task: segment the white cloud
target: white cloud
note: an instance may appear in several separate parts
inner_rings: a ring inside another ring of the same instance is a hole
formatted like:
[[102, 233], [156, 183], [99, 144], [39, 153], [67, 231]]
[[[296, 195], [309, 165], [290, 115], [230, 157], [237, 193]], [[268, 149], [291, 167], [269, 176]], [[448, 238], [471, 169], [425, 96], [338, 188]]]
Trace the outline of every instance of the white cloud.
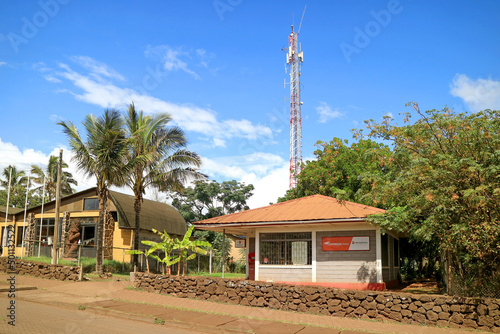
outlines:
[[8, 63], [4, 62], [0, 62], [0, 67], [3, 66], [4, 66]]
[[226, 141], [222, 139], [218, 138], [214, 138], [213, 143], [214, 143], [214, 147], [226, 147]]
[[220, 121], [218, 120], [214, 111], [187, 104], [182, 105], [164, 101], [133, 89], [119, 87], [111, 83], [106, 83], [94, 80], [91, 76], [81, 74], [73, 70], [67, 64], [59, 64], [61, 69], [53, 75], [69, 81], [78, 89], [78, 92], [67, 90], [63, 90], [73, 95], [76, 99], [105, 108], [124, 108], [133, 101], [139, 108], [149, 113], [164, 112], [170, 113], [177, 124], [186, 130], [193, 131], [218, 139], [218, 142], [213, 144], [222, 144], [222, 140], [236, 137], [254, 140], [262, 138], [267, 138], [271, 139], [273, 135], [272, 131], [269, 127], [261, 125], [256, 125], [246, 119], [236, 120], [231, 119]]
[[59, 122], [64, 120], [61, 116], [54, 114], [53, 114], [49, 116], [49, 119], [53, 122]]
[[271, 170], [280, 166], [285, 162], [280, 156], [274, 154], [262, 152], [256, 152], [246, 155], [219, 157], [211, 159], [207, 158], [203, 158], [202, 171], [211, 176], [220, 176], [224, 178], [231, 178], [240, 179], [252, 173], [260, 177], [267, 175]]
[[[225, 157], [214, 159], [203, 158], [202, 172], [206, 173], [212, 176], [217, 175], [226, 179], [232, 179], [249, 184], [253, 184], [255, 188], [253, 196], [249, 199], [247, 204], [252, 208], [265, 206], [272, 202], [276, 202], [279, 197], [283, 196], [288, 188], [289, 164], [279, 156], [270, 153], [259, 152], [248, 155]], [[0, 172], [9, 165], [15, 165], [17, 169], [23, 171], [27, 174], [31, 169], [31, 165], [37, 165], [45, 169], [50, 155], [59, 156], [59, 150], [63, 148], [63, 159], [69, 166], [68, 170], [78, 182], [78, 186], [75, 187], [76, 191], [81, 191], [95, 186], [96, 182], [94, 177], [87, 178], [77, 168], [73, 159], [73, 152], [63, 145], [58, 145], [48, 154], [30, 149], [21, 150], [10, 142], [3, 142], [0, 137]], [[124, 193], [133, 194], [129, 188], [119, 188], [113, 187], [114, 190]], [[154, 195], [153, 189], [148, 189], [147, 198]]]
[[454, 78], [452, 83], [450, 86], [450, 93], [454, 96], [461, 98], [469, 107], [471, 111], [475, 112], [486, 109], [500, 109], [500, 82], [490, 79], [470, 79], [466, 74], [457, 74]]
[[319, 122], [321, 123], [325, 123], [330, 120], [333, 119], [342, 117], [344, 114], [336, 109], [337, 110], [332, 110], [330, 106], [325, 102], [320, 102], [320, 106], [316, 107], [317, 112], [319, 116]]
[[111, 68], [107, 65], [87, 56], [74, 56], [70, 59], [84, 68], [90, 71], [95, 78], [101, 80], [103, 76], [110, 79], [116, 79], [121, 81], [125, 80], [123, 76]]
[[3, 142], [0, 137], [0, 171], [9, 166], [10, 165], [16, 166], [17, 169], [23, 171], [28, 175], [32, 165], [37, 165], [44, 169], [46, 168], [50, 155], [59, 156], [59, 150], [63, 148], [63, 159], [69, 166], [68, 171], [72, 173], [79, 185], [74, 188], [78, 191], [93, 187], [95, 184], [95, 179], [87, 179], [81, 173], [77, 171], [76, 166], [71, 160], [73, 156], [72, 152], [63, 145], [59, 145], [48, 154], [32, 149], [24, 149], [22, 150], [10, 142]]
[[[190, 52], [183, 51], [181, 47], [174, 48], [167, 45], [155, 46], [157, 47], [148, 46], [145, 52], [147, 56], [150, 56], [155, 58], [159, 57], [163, 64], [164, 69], [168, 71], [175, 71], [180, 70], [185, 72], [189, 74], [194, 78], [198, 80], [202, 78], [194, 71], [189, 68], [186, 60], [191, 58]], [[204, 50], [200, 49], [194, 53], [199, 56], [204, 56]]]
[[261, 152], [257, 152], [248, 155], [223, 157], [211, 159], [203, 158], [202, 172], [216, 179], [233, 179], [246, 184], [251, 184], [255, 186], [254, 194], [247, 202], [251, 209], [267, 205], [271, 202], [276, 202], [278, 198], [284, 195], [289, 185], [289, 163], [279, 156], [274, 154]]
[[268, 174], [263, 177], [259, 177], [254, 174], [250, 174], [240, 180], [246, 184], [253, 184], [255, 188], [253, 196], [246, 202], [250, 208], [256, 208], [266, 206], [270, 203], [276, 203], [278, 198], [284, 196], [289, 187], [289, 166], [288, 162], [284, 162], [282, 166], [274, 168], [268, 172]]
[[55, 76], [49, 75], [47, 75], [43, 77], [45, 78], [45, 79], [50, 82], [55, 83], [60, 83], [61, 81], [60, 79], [53, 77]]
[[[0, 137], [0, 173], [5, 168], [11, 165], [15, 166], [17, 170], [24, 171], [27, 176], [29, 174], [32, 165], [36, 165], [45, 170], [50, 156], [59, 156], [60, 149], [63, 149], [63, 161], [68, 164], [68, 168], [66, 170], [72, 174], [74, 179], [78, 182], [78, 185], [73, 187], [77, 192], [85, 190], [96, 186], [96, 181], [95, 177], [88, 177], [78, 170], [76, 164], [73, 160], [74, 153], [66, 146], [59, 144], [50, 153], [46, 154], [40, 151], [36, 151], [33, 149], [24, 149], [22, 150], [10, 142], [3, 142]], [[122, 188], [112, 187], [113, 190], [133, 195], [132, 189], [127, 188]]]

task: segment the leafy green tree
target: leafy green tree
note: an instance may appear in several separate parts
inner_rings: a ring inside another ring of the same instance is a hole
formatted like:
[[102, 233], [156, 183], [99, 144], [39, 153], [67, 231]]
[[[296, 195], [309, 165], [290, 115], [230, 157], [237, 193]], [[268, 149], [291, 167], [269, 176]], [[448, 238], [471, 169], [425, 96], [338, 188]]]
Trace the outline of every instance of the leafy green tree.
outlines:
[[[500, 282], [498, 278], [500, 258], [500, 120], [500, 111], [485, 110], [474, 114], [456, 113], [446, 108], [439, 110], [420, 111], [417, 104], [411, 103], [415, 113], [420, 117], [412, 124], [411, 113], [406, 113], [403, 126], [394, 125], [389, 118], [380, 123], [371, 120], [366, 122], [370, 137], [391, 141], [393, 145], [394, 154], [391, 160], [390, 172], [380, 177], [372, 194], [373, 200], [395, 206], [385, 215], [372, 218], [374, 222], [384, 227], [409, 233], [413, 238], [436, 243], [447, 264], [448, 289], [452, 286], [452, 271], [465, 283], [472, 272], [477, 279], [472, 279], [472, 285], [496, 279], [500, 292]], [[358, 131], [357, 136], [364, 136], [363, 131]]]
[[[151, 186], [163, 191], [182, 191], [184, 182], [202, 177], [194, 168], [200, 167], [201, 159], [197, 154], [186, 149], [187, 143], [184, 132], [178, 127], [168, 125], [172, 120], [169, 114], [159, 114], [146, 117], [142, 112], [137, 112], [133, 103], [131, 103], [125, 118], [125, 129], [128, 139], [128, 146], [127, 157], [130, 171], [125, 180], [126, 185], [133, 190], [135, 198], [134, 204], [135, 216], [135, 225], [133, 237], [133, 248], [138, 250], [139, 246], [140, 222], [141, 205], [146, 189]], [[137, 256], [133, 257], [133, 265], [137, 265]]]
[[[187, 264], [187, 261], [194, 259], [196, 256], [196, 254], [206, 255], [208, 251], [203, 248], [209, 248], [212, 246], [209, 242], [201, 240], [190, 240], [192, 234], [195, 226], [191, 226], [185, 234], [182, 240], [176, 238], [174, 242], [174, 247], [178, 252], [178, 269], [177, 276], [180, 276], [180, 269], [182, 264], [183, 270], [183, 276], [185, 276]], [[191, 254], [188, 253], [191, 252]]]
[[343, 200], [348, 200], [370, 205], [373, 205], [370, 197], [366, 196], [372, 190], [373, 182], [381, 175], [387, 172], [387, 163], [392, 154], [390, 148], [385, 145], [369, 140], [361, 139], [357, 142], [349, 145], [347, 140], [335, 138], [329, 143], [319, 141], [315, 144], [318, 148], [314, 153], [317, 160], [307, 161], [300, 174], [296, 187], [288, 190], [284, 197], [278, 199], [279, 202], [316, 194], [334, 197]]
[[196, 181], [194, 188], [188, 187], [181, 193], [177, 192], [169, 195], [172, 199], [172, 205], [177, 208], [187, 222], [191, 223], [197, 221], [249, 209], [246, 202], [253, 194], [254, 186], [241, 183], [234, 180], [220, 183], [213, 181], [209, 182], [203, 181]]
[[[45, 170], [37, 165], [31, 165], [31, 174], [34, 176], [33, 181], [39, 185], [35, 190], [39, 194], [41, 195], [43, 191], [42, 189], [45, 181], [46, 201], [54, 200], [56, 196], [56, 190], [58, 167], [58, 157], [50, 155], [49, 161]], [[67, 171], [63, 171], [61, 178], [61, 195], [66, 196], [74, 193], [75, 191], [72, 187], [72, 185], [77, 186], [78, 184], [71, 173]], [[62, 164], [62, 168], [68, 168], [68, 166], [63, 160]]]
[[83, 123], [87, 138], [84, 142], [75, 125], [71, 122], [62, 122], [58, 123], [63, 129], [69, 140], [69, 144], [75, 155], [73, 159], [77, 164], [77, 168], [85, 173], [86, 177], [94, 176], [97, 181], [97, 195], [99, 203], [99, 218], [97, 228], [96, 257], [96, 269], [97, 273], [102, 274], [103, 270], [103, 241], [105, 210], [107, 206], [108, 194], [108, 189], [111, 184], [122, 185], [124, 182], [124, 177], [129, 174], [125, 165], [127, 144], [125, 134], [122, 127], [123, 121], [119, 113], [114, 110], [105, 110], [103, 116], [97, 117], [91, 114], [86, 116]]
[[[173, 206], [178, 209], [186, 221], [190, 223], [201, 220], [249, 209], [246, 201], [253, 195], [254, 185], [247, 185], [233, 180], [220, 183], [213, 181], [210, 182], [200, 181], [195, 182], [194, 188], [189, 187], [185, 189], [183, 193], [176, 193], [170, 194]], [[216, 258], [223, 258], [222, 250], [225, 249], [225, 256], [227, 260], [232, 246], [231, 240], [223, 237], [222, 233], [211, 231], [203, 231], [197, 230], [194, 234], [195, 237], [208, 242], [212, 244]]]

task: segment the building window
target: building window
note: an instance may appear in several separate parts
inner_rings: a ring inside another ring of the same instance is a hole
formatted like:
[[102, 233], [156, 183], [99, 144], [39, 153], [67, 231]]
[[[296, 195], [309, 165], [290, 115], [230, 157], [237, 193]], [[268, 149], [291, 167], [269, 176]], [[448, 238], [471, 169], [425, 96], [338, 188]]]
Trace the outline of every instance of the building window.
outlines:
[[42, 247], [49, 246], [53, 243], [48, 244], [50, 240], [51, 242], [54, 235], [55, 218], [49, 218], [47, 219], [43, 219], [43, 221], [40, 225], [40, 219], [37, 219], [37, 223], [35, 235], [35, 240], [40, 240], [41, 244]]
[[260, 234], [260, 265], [311, 265], [312, 261], [312, 232], [301, 232], [299, 233], [264, 233]]
[[99, 203], [97, 198], [85, 198], [84, 201], [84, 211], [95, 210], [99, 210]]
[[16, 244], [19, 248], [20, 247], [22, 246], [23, 232], [23, 226], [18, 226], [17, 231], [16, 240]]

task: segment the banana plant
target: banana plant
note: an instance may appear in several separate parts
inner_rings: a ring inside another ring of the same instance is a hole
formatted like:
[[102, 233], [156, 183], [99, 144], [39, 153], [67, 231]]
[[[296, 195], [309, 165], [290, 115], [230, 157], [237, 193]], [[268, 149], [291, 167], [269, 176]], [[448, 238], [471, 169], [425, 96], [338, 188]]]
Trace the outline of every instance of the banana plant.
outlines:
[[165, 274], [165, 267], [166, 267], [168, 275], [171, 275], [171, 266], [179, 262], [179, 260], [176, 255], [172, 254], [175, 247], [175, 242], [164, 229], [163, 233], [153, 228], [153, 232], [157, 234], [161, 237], [162, 241], [159, 243], [161, 244], [160, 248], [164, 253], [165, 255], [163, 259], [161, 259], [157, 256], [153, 254], [152, 257], [164, 264], [163, 270], [163, 274]]
[[[194, 259], [196, 256], [196, 254], [207, 255], [207, 250], [203, 248], [211, 248], [212, 246], [209, 242], [205, 241], [197, 240], [189, 240], [192, 234], [195, 226], [191, 226], [185, 234], [182, 240], [176, 238], [174, 242], [174, 249], [177, 249], [179, 253], [178, 258], [179, 265], [178, 266], [177, 276], [180, 276], [180, 268], [183, 263], [183, 276], [185, 276], [187, 264], [187, 261]], [[192, 252], [192, 254], [188, 255], [188, 251]]]
[[130, 250], [125, 253], [130, 254], [136, 254], [141, 255], [139, 254], [145, 255], [146, 259], [147, 272], [148, 274], [150, 273], [148, 257], [158, 257], [152, 253], [160, 248], [161, 248], [161, 243], [156, 242], [148, 240], [143, 240], [142, 243], [143, 244], [147, 246], [150, 246], [149, 249], [143, 250]]

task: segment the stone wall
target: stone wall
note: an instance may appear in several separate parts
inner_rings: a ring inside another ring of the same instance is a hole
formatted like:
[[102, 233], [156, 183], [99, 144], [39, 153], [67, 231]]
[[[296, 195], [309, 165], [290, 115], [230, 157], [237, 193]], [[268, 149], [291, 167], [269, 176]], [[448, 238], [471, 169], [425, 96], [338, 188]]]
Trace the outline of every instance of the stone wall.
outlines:
[[[15, 259], [16, 275], [28, 275], [45, 278], [52, 279], [62, 280], [77, 281], [80, 279], [80, 267], [76, 266], [72, 267], [60, 265], [53, 265], [44, 263], [28, 261], [19, 259]], [[7, 272], [8, 266], [8, 257], [0, 257], [0, 272]]]
[[385, 292], [346, 290], [313, 286], [299, 286], [233, 279], [227, 279], [200, 277], [182, 277], [135, 273], [134, 282], [135, 287], [146, 291], [173, 295], [183, 298], [195, 298], [219, 302], [319, 314], [328, 316], [349, 317], [396, 321], [411, 324], [421, 324], [457, 328], [472, 328], [491, 331], [500, 333], [500, 300], [496, 299], [462, 298], [438, 295], [419, 295], [389, 292]]

